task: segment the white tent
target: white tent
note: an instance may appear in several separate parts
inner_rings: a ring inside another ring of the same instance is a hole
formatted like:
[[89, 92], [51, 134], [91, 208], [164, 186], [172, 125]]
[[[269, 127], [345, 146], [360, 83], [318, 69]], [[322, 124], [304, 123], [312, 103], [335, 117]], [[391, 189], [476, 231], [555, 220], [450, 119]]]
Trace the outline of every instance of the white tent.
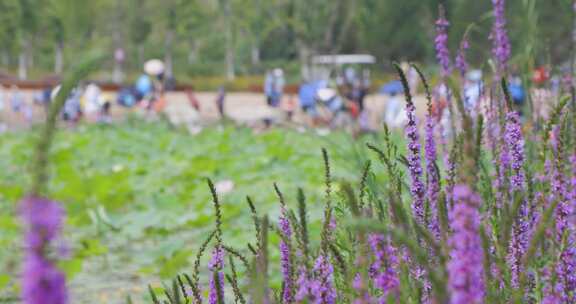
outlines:
[[356, 64], [373, 64], [377, 61], [374, 56], [367, 54], [343, 54], [339, 55], [323, 55], [313, 56], [311, 60], [312, 64], [325, 64], [333, 65]]
[[[305, 75], [308, 80], [327, 80], [330, 76], [330, 72], [343, 66], [344, 65], [370, 65], [376, 63], [376, 59], [374, 56], [367, 54], [340, 54], [338, 55], [319, 55], [311, 57], [310, 61], [311, 65], [310, 69], [306, 75]], [[368, 69], [362, 68], [362, 70], [368, 71]]]

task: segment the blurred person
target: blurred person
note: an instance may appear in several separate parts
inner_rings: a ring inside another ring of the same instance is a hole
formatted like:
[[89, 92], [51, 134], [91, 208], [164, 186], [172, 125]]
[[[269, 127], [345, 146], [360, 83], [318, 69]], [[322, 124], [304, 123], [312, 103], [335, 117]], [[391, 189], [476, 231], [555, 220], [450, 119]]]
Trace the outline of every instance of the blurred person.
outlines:
[[510, 78], [508, 88], [513, 104], [514, 108], [518, 111], [521, 116], [522, 114], [522, 110], [525, 103], [526, 96], [524, 87], [523, 87], [521, 78], [516, 75]]
[[555, 74], [551, 76], [550, 81], [550, 85], [551, 93], [555, 96], [560, 96], [562, 87], [562, 81], [559, 75], [557, 74]]
[[43, 109], [44, 114], [47, 115], [48, 113], [49, 108], [51, 100], [51, 96], [52, 88], [51, 86], [45, 86], [42, 90], [36, 93], [34, 97], [34, 102], [38, 105], [40, 105]]
[[[0, 87], [0, 129], [4, 130], [5, 124], [6, 116], [4, 115], [5, 105], [3, 93]], [[1, 130], [0, 132], [1, 134]]]
[[305, 82], [301, 84], [299, 88], [298, 95], [299, 104], [302, 110], [306, 115], [307, 120], [306, 125], [313, 126], [317, 124], [319, 119], [319, 115], [318, 111], [316, 107], [316, 95], [317, 91], [322, 85], [322, 81], [317, 81], [315, 82]]
[[279, 106], [282, 98], [285, 82], [283, 72], [283, 70], [279, 68], [275, 68], [271, 73], [267, 73], [265, 81], [264, 90], [267, 100], [267, 104], [270, 106], [275, 107]]
[[353, 67], [349, 66], [345, 68], [343, 78], [344, 83], [351, 84], [353, 84], [357, 79], [356, 71]]
[[[119, 105], [126, 107], [131, 107], [133, 106], [140, 101], [139, 96], [135, 89], [131, 87], [127, 86], [123, 87], [118, 91], [116, 100]], [[145, 104], [147, 102], [143, 101], [142, 101], [141, 105]]]
[[345, 102], [344, 107], [345, 110], [350, 114], [353, 119], [357, 119], [360, 116], [361, 112], [358, 100], [351, 100], [353, 101], [349, 101]]
[[155, 87], [154, 81], [150, 75], [143, 73], [138, 78], [135, 83], [133, 88], [129, 87], [125, 87], [121, 89], [118, 95], [118, 102], [122, 105], [128, 107], [137, 104], [148, 114], [151, 112], [153, 104]]
[[101, 97], [102, 91], [100, 87], [94, 83], [89, 83], [86, 87], [84, 91], [83, 98], [83, 106], [84, 112], [88, 120], [97, 120], [99, 113], [101, 110], [102, 102]]
[[5, 96], [5, 90], [4, 86], [0, 84], [0, 111], [1, 113], [4, 109], [6, 99]]
[[366, 111], [362, 111], [364, 112], [361, 112], [358, 118], [358, 123], [359, 131], [362, 132], [370, 132], [374, 131], [370, 123], [370, 116], [368, 112]]
[[[522, 95], [530, 94], [533, 119], [542, 118], [548, 117], [550, 110], [549, 105], [553, 103], [555, 97], [564, 93], [570, 94], [571, 90], [571, 85], [572, 79], [570, 67], [568, 66], [560, 69], [564, 71], [564, 77], [551, 77], [550, 73], [550, 69], [543, 66], [540, 66], [533, 71], [532, 80], [532, 86], [530, 86], [530, 90], [528, 93], [522, 86], [520, 79], [511, 79], [510, 82], [509, 88], [511, 96], [520, 115], [522, 115], [522, 107], [525, 97]], [[513, 93], [517, 96], [515, 101], [514, 98]], [[550, 82], [550, 86], [545, 85]]]
[[[4, 86], [0, 84], [0, 114], [4, 111], [6, 103], [6, 92]], [[3, 115], [0, 115], [0, 133], [2, 133], [6, 131], [7, 130], [7, 126], [5, 122], [4, 123], [4, 119]]]
[[62, 112], [62, 116], [63, 120], [68, 122], [70, 126], [75, 126], [80, 120], [82, 116], [81, 100], [82, 93], [79, 88], [74, 88], [69, 95], [66, 100], [63, 107]]
[[225, 117], [225, 106], [226, 90], [224, 85], [221, 85], [218, 90], [215, 102], [220, 119], [224, 119]]
[[152, 109], [155, 113], [156, 114], [161, 113], [165, 108], [167, 104], [167, 98], [165, 94], [161, 94], [156, 97], [151, 105], [151, 111]]
[[347, 110], [348, 109], [347, 104], [342, 97], [338, 95], [338, 92], [334, 89], [330, 87], [326, 87], [318, 90], [316, 97], [320, 102], [328, 111], [326, 114], [326, 120], [332, 128], [343, 127], [350, 125], [351, 121], [349, 113]]
[[264, 83], [264, 87], [263, 88], [266, 99], [267, 104], [270, 106], [272, 104], [272, 100], [273, 80], [273, 76], [271, 71], [267, 71], [269, 72], [266, 72]]
[[336, 71], [332, 71], [330, 80], [334, 81], [331, 84], [333, 87], [338, 89], [340, 95], [352, 102], [357, 102], [357, 95], [358, 81], [356, 76], [356, 72], [353, 67], [349, 66], [344, 69], [342, 76]]
[[25, 105], [24, 97], [20, 90], [18, 86], [14, 85], [12, 85], [10, 91], [11, 98], [10, 99], [11, 108], [14, 113], [21, 113]]
[[371, 124], [371, 119], [372, 114], [370, 110], [366, 108], [364, 101], [370, 92], [371, 85], [370, 74], [370, 70], [364, 69], [360, 77], [360, 94], [358, 97], [359, 114], [358, 115], [358, 128], [361, 133], [371, 132], [375, 131]]
[[436, 101], [432, 103], [432, 115], [438, 119], [442, 117], [444, 112], [449, 112], [448, 102], [450, 97], [449, 92], [446, 85], [440, 84], [434, 88], [433, 95], [434, 101]]
[[401, 63], [401, 68], [405, 74], [407, 79], [408, 84], [411, 90], [413, 95], [417, 95], [420, 83], [420, 79], [418, 74], [416, 70], [407, 62], [406, 63], [405, 61]]
[[153, 119], [156, 118], [159, 113], [163, 111], [167, 104], [167, 100], [165, 94], [165, 74], [166, 73], [162, 72], [149, 79], [151, 81], [152, 87], [144, 98], [143, 108], [144, 108], [148, 117]]
[[571, 72], [569, 68], [561, 70], [562, 75], [560, 79], [559, 80], [559, 87], [558, 91], [564, 91], [566, 95], [567, 94], [572, 94], [572, 91], [574, 87], [574, 77]]
[[370, 71], [366, 69], [362, 73], [358, 82], [358, 103], [360, 112], [363, 112], [365, 108], [365, 104], [364, 101], [367, 95], [369, 94], [371, 86]]
[[150, 76], [146, 74], [141, 74], [143, 75], [140, 75], [136, 82], [134, 86], [135, 92], [135, 96], [137, 101], [140, 101], [144, 99], [148, 99], [151, 98], [154, 92], [154, 86], [153, 81]]
[[545, 85], [545, 83], [549, 80], [550, 76], [549, 70], [544, 66], [540, 66], [536, 68], [535, 68], [533, 72], [532, 80], [535, 85], [540, 87]]
[[[363, 108], [362, 91], [362, 86], [361, 79], [357, 77], [356, 72], [352, 67], [347, 67], [344, 72], [343, 82], [338, 87], [341, 95], [345, 97], [348, 101], [346, 105], [353, 117], [353, 118], [357, 118], [360, 112]], [[336, 83], [338, 84], [338, 80]]]
[[10, 102], [12, 111], [15, 115], [18, 121], [29, 125], [32, 121], [33, 110], [31, 105], [26, 103], [24, 95], [21, 91], [19, 87], [15, 85], [11, 85], [11, 95]]
[[391, 128], [399, 128], [403, 127], [407, 119], [405, 110], [404, 106], [404, 102], [397, 92], [391, 92], [385, 106], [384, 120], [387, 125]]
[[448, 138], [452, 133], [452, 123], [450, 110], [449, 105], [450, 92], [448, 88], [445, 84], [441, 84], [434, 89], [434, 94], [435, 102], [432, 103], [432, 115], [440, 122], [440, 126], [441, 134], [444, 138]]
[[294, 97], [291, 93], [288, 98], [283, 102], [281, 103], [281, 107], [284, 112], [286, 113], [286, 117], [288, 121], [292, 121], [294, 112], [296, 109], [296, 100], [295, 102]]
[[193, 87], [192, 89], [191, 87], [186, 89], [186, 95], [188, 99], [190, 106], [197, 111], [200, 111], [200, 103], [193, 91]]
[[97, 122], [104, 124], [108, 124], [112, 123], [111, 108], [112, 104], [110, 100], [106, 99], [102, 99], [102, 102], [99, 109], [98, 113]]
[[481, 97], [483, 85], [482, 78], [482, 72], [479, 70], [471, 70], [466, 76], [464, 87], [464, 105], [467, 111], [475, 115], [475, 110], [479, 103]]

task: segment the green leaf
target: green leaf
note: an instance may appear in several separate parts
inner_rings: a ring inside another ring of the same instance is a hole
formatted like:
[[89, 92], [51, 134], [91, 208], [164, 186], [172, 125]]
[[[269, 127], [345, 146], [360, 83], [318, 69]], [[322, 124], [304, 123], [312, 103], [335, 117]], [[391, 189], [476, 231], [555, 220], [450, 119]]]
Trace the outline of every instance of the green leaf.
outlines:
[[2, 290], [7, 287], [7, 286], [10, 282], [11, 281], [11, 277], [7, 274], [0, 274], [0, 290]]
[[71, 279], [72, 278], [79, 273], [82, 272], [83, 266], [83, 259], [81, 258], [72, 258], [74, 259], [62, 260], [58, 262], [58, 267], [65, 273], [67, 278]]

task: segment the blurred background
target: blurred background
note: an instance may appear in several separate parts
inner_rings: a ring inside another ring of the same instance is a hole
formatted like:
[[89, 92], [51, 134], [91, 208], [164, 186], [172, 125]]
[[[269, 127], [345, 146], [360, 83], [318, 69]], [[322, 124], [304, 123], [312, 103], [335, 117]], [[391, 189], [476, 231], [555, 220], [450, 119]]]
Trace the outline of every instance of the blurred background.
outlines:
[[[310, 202], [311, 231], [320, 231], [324, 190], [321, 147], [329, 149], [335, 181], [359, 181], [367, 159], [373, 160], [375, 176], [384, 184], [390, 183], [384, 169], [366, 149], [366, 143], [385, 143], [381, 130], [384, 122], [390, 127], [392, 139], [404, 154], [403, 130], [406, 125], [403, 90], [390, 62], [399, 61], [406, 74], [421, 123], [424, 119], [426, 100], [420, 78], [408, 61], [421, 65], [433, 88], [434, 113], [446, 137], [451, 131], [447, 88], [441, 84], [434, 41], [447, 30], [449, 59], [454, 58], [466, 32], [470, 46], [465, 53], [471, 68], [460, 76], [464, 105], [474, 113], [491, 99], [479, 89], [490, 88], [494, 67], [490, 34], [494, 25], [493, 0], [0, 0], [0, 201], [0, 248], [17, 248], [0, 251], [0, 303], [20, 303], [20, 271], [22, 226], [18, 214], [18, 203], [28, 190], [31, 178], [26, 172], [33, 157], [38, 131], [59, 88], [63, 74], [70, 72], [87, 52], [104, 49], [107, 60], [69, 93], [59, 116], [59, 130], [51, 152], [48, 196], [62, 203], [67, 216], [62, 244], [68, 256], [57, 265], [67, 273], [73, 303], [125, 303], [128, 295], [137, 303], [148, 303], [146, 284], [158, 285], [178, 273], [190, 270], [201, 240], [212, 230], [213, 209], [205, 178], [211, 177], [222, 200], [226, 243], [246, 251], [246, 243], [254, 240], [245, 196], [252, 195], [259, 212], [277, 219], [279, 207], [272, 183], [277, 181], [292, 207], [301, 188]], [[576, 41], [576, 18], [574, 0], [510, 0], [506, 2], [506, 28], [512, 44], [509, 86], [515, 106], [526, 110], [523, 117], [545, 117], [556, 100], [571, 89]], [[443, 7], [450, 26], [438, 27], [439, 6]], [[273, 277], [273, 284], [280, 287], [279, 277]], [[376, 183], [367, 186], [380, 189]]]
[[[387, 69], [391, 60], [405, 60], [427, 63], [434, 62], [434, 45], [430, 42], [435, 34], [433, 25], [438, 13], [438, 5], [443, 4], [451, 24], [449, 31], [449, 45], [455, 49], [467, 28], [474, 23], [470, 36], [469, 61], [478, 65], [490, 56], [491, 1], [449, 0], [229, 0], [169, 0], [161, 1], [139, 0], [0, 0], [0, 75], [5, 78], [10, 76], [22, 79], [44, 79], [58, 75], [70, 65], [73, 57], [85, 50], [97, 47], [110, 49], [110, 59], [97, 74], [100, 80], [120, 83], [133, 81], [139, 74], [145, 59], [160, 58], [166, 62], [166, 73], [180, 83], [189, 83], [201, 90], [217, 89], [225, 80], [233, 90], [246, 90], [255, 85], [260, 86], [266, 70], [275, 67], [283, 67], [288, 83], [298, 83], [311, 55], [324, 54], [366, 53], [376, 57], [377, 63], [373, 68], [379, 72]], [[507, 14], [513, 51], [521, 46], [524, 52], [530, 52], [537, 64], [562, 64], [568, 59], [572, 48], [573, 11], [569, 0], [519, 0], [507, 2]]]

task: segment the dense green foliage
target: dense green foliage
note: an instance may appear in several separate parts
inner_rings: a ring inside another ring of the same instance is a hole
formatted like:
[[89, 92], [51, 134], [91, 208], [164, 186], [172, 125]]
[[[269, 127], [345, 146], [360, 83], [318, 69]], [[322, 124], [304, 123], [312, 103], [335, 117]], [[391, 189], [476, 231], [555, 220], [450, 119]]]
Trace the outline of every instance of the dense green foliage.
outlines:
[[[125, 73], [131, 75], [139, 70], [143, 60], [150, 57], [171, 58], [174, 63], [174, 72], [179, 79], [201, 75], [259, 74], [267, 67], [280, 65], [294, 71], [299, 68], [294, 65], [312, 54], [366, 52], [376, 55], [381, 63], [387, 65], [391, 59], [405, 59], [423, 62], [433, 62], [434, 51], [430, 42], [434, 35], [433, 23], [436, 18], [438, 3], [444, 4], [452, 24], [449, 35], [451, 48], [455, 50], [465, 30], [472, 24], [470, 60], [481, 65], [490, 51], [490, 42], [487, 38], [492, 24], [491, 1], [447, 0], [339, 0], [335, 1], [315, 0], [198, 0], [194, 1], [182, 0], [156, 1], [144, 0], [108, 0], [86, 1], [62, 0], [2, 0], [0, 4], [0, 49], [3, 66], [15, 70], [19, 63], [33, 72], [61, 71], [78, 52], [95, 46], [126, 49]], [[569, 59], [572, 46], [573, 13], [571, 0], [520, 0], [508, 1], [506, 11], [515, 54], [520, 64], [524, 55], [531, 55], [539, 63], [564, 63]], [[109, 78], [114, 63], [111, 56], [101, 73], [101, 78]]]
[[[149, 124], [137, 120], [123, 124], [107, 127], [93, 125], [83, 126], [76, 130], [63, 130], [56, 137], [51, 160], [52, 178], [48, 194], [62, 202], [68, 212], [64, 242], [72, 248], [73, 256], [63, 263], [71, 278], [72, 289], [75, 299], [89, 299], [91, 304], [102, 299], [98, 293], [119, 299], [123, 297], [120, 293], [134, 286], [142, 287], [159, 273], [164, 279], [189, 267], [195, 253], [213, 220], [213, 210], [204, 178], [209, 176], [217, 182], [228, 179], [235, 183], [234, 191], [222, 196], [225, 211], [226, 243], [243, 249], [251, 236], [248, 208], [244, 200], [246, 195], [252, 196], [259, 212], [276, 214], [276, 199], [271, 185], [276, 180], [282, 187], [288, 200], [295, 201], [297, 187], [302, 187], [309, 198], [312, 221], [317, 227], [322, 207], [322, 165], [320, 154], [320, 146], [334, 147], [331, 151], [341, 151], [342, 155], [335, 160], [339, 167], [334, 173], [337, 178], [356, 179], [363, 160], [351, 148], [355, 146], [347, 135], [339, 133], [324, 137], [284, 130], [276, 130], [256, 135], [249, 129], [237, 129], [230, 127], [208, 129], [196, 136], [171, 129], [161, 123]], [[34, 137], [31, 132], [21, 131], [0, 135], [0, 213], [0, 248], [19, 248], [21, 240], [20, 224], [16, 214], [17, 203], [29, 185], [29, 174], [24, 174], [32, 154]], [[17, 296], [18, 281], [15, 275], [20, 254], [18, 250], [0, 250], [0, 298]], [[343, 159], [358, 159], [357, 166], [355, 162], [343, 163]]]

